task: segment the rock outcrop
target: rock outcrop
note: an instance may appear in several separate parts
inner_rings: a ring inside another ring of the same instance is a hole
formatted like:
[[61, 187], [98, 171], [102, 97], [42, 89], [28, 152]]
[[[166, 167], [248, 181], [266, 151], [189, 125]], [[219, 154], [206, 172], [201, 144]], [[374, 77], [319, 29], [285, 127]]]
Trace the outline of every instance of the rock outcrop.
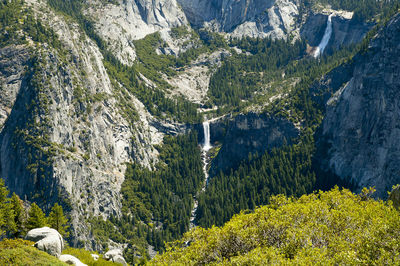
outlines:
[[121, 250], [119, 249], [113, 249], [104, 254], [103, 258], [106, 260], [111, 261], [115, 263], [118, 263], [123, 265], [126, 266], [127, 264], [124, 258], [123, 259], [123, 254]]
[[92, 0], [87, 2], [90, 4], [87, 13], [96, 23], [97, 30], [102, 38], [107, 41], [118, 58], [122, 62], [129, 65], [133, 63], [136, 58], [135, 48], [133, 42], [135, 40], [141, 39], [148, 35], [157, 31], [162, 31], [164, 35], [168, 35], [168, 31], [172, 28], [187, 25], [188, 23], [185, 15], [175, 0], [120, 0], [115, 4], [112, 3], [104, 4], [104, 1]]
[[27, 234], [26, 239], [35, 242], [34, 246], [40, 250], [46, 252], [51, 255], [58, 257], [60, 256], [64, 247], [64, 242], [62, 237], [57, 230], [46, 227], [38, 228], [30, 230]]
[[387, 191], [391, 190], [393, 185], [400, 183], [400, 174], [398, 166], [400, 162], [400, 89], [400, 15], [396, 15], [371, 41], [368, 49], [354, 58], [354, 68], [350, 80], [341, 87], [327, 103], [327, 112], [322, 125], [321, 132], [322, 136], [317, 144], [323, 155], [320, 161], [322, 169], [329, 170], [340, 177], [355, 184], [358, 188], [375, 186], [378, 197], [387, 198]]
[[392, 190], [389, 195], [388, 200], [392, 201], [394, 207], [398, 209], [399, 209], [400, 205], [400, 185], [396, 185]]
[[79, 259], [71, 255], [65, 254], [64, 254], [59, 257], [59, 260], [66, 263], [70, 265], [81, 266], [87, 266], [87, 264], [82, 263]]
[[209, 1], [205, 0], [178, 0], [191, 24], [197, 27], [206, 27], [215, 30], [230, 33], [235, 37], [249, 36], [254, 37], [263, 37], [282, 38], [287, 37], [291, 34], [298, 35], [295, 31], [296, 23], [296, 18], [298, 14], [298, 0], [269, 0], [265, 1], [259, 0], [241, 0], [237, 1], [229, 0], [228, 1], [216, 0]]

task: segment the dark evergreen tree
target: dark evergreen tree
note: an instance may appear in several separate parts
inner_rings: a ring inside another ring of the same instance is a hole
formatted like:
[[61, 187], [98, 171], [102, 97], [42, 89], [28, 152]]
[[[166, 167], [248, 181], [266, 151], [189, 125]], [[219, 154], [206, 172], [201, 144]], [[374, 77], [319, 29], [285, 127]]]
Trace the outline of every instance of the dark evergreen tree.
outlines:
[[29, 216], [27, 220], [26, 228], [29, 230], [43, 227], [47, 225], [45, 215], [41, 209], [36, 203], [32, 203], [29, 211], [28, 216]]
[[50, 213], [48, 217], [48, 223], [51, 228], [56, 229], [63, 237], [67, 237], [69, 236], [68, 227], [69, 229], [68, 220], [64, 215], [62, 207], [56, 203], [55, 204], [52, 208]]

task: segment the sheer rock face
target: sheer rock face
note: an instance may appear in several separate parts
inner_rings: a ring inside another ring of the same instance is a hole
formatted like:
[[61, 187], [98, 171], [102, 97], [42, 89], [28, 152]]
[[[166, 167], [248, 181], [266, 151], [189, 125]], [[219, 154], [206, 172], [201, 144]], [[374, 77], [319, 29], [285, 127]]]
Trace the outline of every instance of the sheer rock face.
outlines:
[[141, 39], [148, 35], [157, 31], [163, 31], [166, 40], [168, 40], [168, 31], [172, 28], [187, 25], [188, 23], [185, 15], [175, 0], [133, 0], [119, 1], [118, 4], [109, 4], [105, 5], [99, 1], [95, 0], [91, 0], [89, 3], [88, 15], [91, 16], [96, 23], [97, 30], [102, 38], [108, 41], [119, 60], [123, 63], [130, 65], [136, 58], [135, 48], [133, 42], [135, 40]]
[[[288, 36], [289, 33], [295, 29], [295, 20], [298, 13], [298, 1], [294, 0], [241, 0], [237, 1], [229, 0], [178, 0], [191, 24], [197, 27], [207, 26], [216, 30], [230, 33], [235, 37], [249, 36], [254, 37], [266, 37], [270, 36], [274, 38], [282, 38]], [[292, 34], [296, 34], [294, 31]]]
[[[248, 159], [249, 153], [255, 154], [253, 153], [263, 154], [265, 151], [270, 150], [275, 147], [279, 147], [283, 145], [292, 143], [292, 139], [297, 137], [299, 133], [298, 129], [290, 122], [284, 119], [266, 116], [253, 113], [245, 115], [239, 115], [227, 124], [228, 129], [227, 129], [225, 137], [223, 139], [223, 144], [216, 158], [213, 160], [210, 174], [213, 175], [217, 174], [221, 171], [225, 171], [239, 164], [243, 160]], [[218, 130], [216, 126], [211, 124], [211, 134], [212, 140], [217, 137], [213, 131]]]
[[11, 111], [17, 97], [20, 88], [23, 81], [23, 72], [27, 66], [30, 56], [28, 49], [24, 46], [11, 46], [0, 49], [0, 129], [1, 129]]
[[394, 184], [400, 183], [400, 172], [399, 168], [400, 158], [400, 41], [400, 15], [396, 15], [374, 38], [365, 54], [357, 56], [355, 60], [353, 74], [351, 80], [328, 101], [327, 112], [322, 127], [322, 139], [319, 146], [325, 147], [326, 156], [322, 161], [322, 167], [333, 172], [340, 177], [354, 182], [360, 190], [363, 187], [376, 186], [378, 197], [385, 197]]
[[371, 23], [359, 23], [352, 21], [352, 13], [348, 12], [343, 12], [331, 10], [320, 13], [315, 13], [311, 12], [309, 13], [305, 22], [301, 27], [300, 32], [301, 38], [305, 39], [308, 44], [315, 47], [319, 44], [325, 31], [327, 19], [330, 14], [335, 14], [332, 18], [332, 35], [327, 48], [330, 49], [336, 49], [353, 44], [358, 43], [362, 40], [368, 31], [372, 28], [373, 24]]

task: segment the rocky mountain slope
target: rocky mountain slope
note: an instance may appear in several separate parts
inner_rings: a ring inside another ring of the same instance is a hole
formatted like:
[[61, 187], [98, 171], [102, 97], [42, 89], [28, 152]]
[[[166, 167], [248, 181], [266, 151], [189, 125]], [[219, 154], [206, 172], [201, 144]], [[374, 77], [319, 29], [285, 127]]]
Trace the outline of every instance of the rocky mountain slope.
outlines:
[[[123, 200], [120, 192], [125, 180], [127, 164], [135, 164], [153, 171], [158, 159], [164, 136], [186, 133], [190, 128], [199, 128], [203, 111], [211, 116], [226, 115], [210, 102], [209, 86], [213, 75], [229, 57], [241, 55], [242, 59], [253, 56], [249, 49], [228, 46], [229, 37], [270, 37], [274, 39], [287, 39], [289, 46], [295, 39], [301, 39], [311, 46], [316, 46], [322, 37], [328, 16], [334, 12], [333, 31], [328, 47], [332, 51], [340, 47], [360, 42], [373, 23], [355, 23], [351, 18], [352, 12], [304, 9], [298, 0], [244, 1], [166, 0], [88, 1], [48, 1], [28, 0], [21, 6], [16, 4], [16, 14], [0, 32], [0, 176], [4, 178], [9, 189], [30, 201], [36, 201], [45, 209], [57, 201], [61, 201], [71, 216], [72, 244], [98, 249], [102, 248], [94, 239], [94, 232], [90, 222], [94, 217], [117, 220], [122, 217]], [[255, 114], [244, 114], [233, 118], [226, 135], [221, 133], [222, 148], [214, 163], [216, 172], [244, 159], [251, 153], [264, 152], [270, 148], [290, 144], [292, 137], [298, 137], [300, 123], [293, 123], [290, 116], [284, 119]], [[324, 126], [324, 132], [340, 143], [344, 141], [336, 129], [349, 126], [338, 122], [335, 115], [344, 111], [330, 107]], [[150, 220], [155, 215], [146, 213], [148, 227], [162, 230], [163, 222]], [[285, 98], [288, 94], [277, 94], [276, 90], [271, 93], [268, 103]], [[396, 73], [393, 69], [394, 75], [385, 76], [384, 81], [395, 86]], [[309, 60], [306, 52], [302, 52], [289, 65], [302, 59]], [[380, 81], [379, 72], [387, 70], [377, 62], [376, 81]], [[279, 69], [279, 75], [284, 79], [286, 72]], [[295, 76], [293, 84], [293, 88], [301, 78]], [[388, 63], [395, 63], [394, 58], [388, 58]], [[388, 57], [392, 50], [384, 48]], [[271, 82], [265, 89], [276, 85]], [[372, 121], [378, 120], [371, 113]], [[394, 101], [394, 97], [383, 102]], [[336, 173], [342, 176], [342, 169]], [[124, 213], [131, 219], [131, 213]], [[387, 151], [382, 150], [383, 158]]]
[[327, 112], [322, 127], [322, 133], [323, 139], [320, 144], [328, 149], [326, 156], [323, 161], [323, 165], [337, 175], [354, 183], [360, 189], [364, 187], [375, 186], [380, 197], [385, 197], [392, 186], [400, 182], [398, 169], [399, 155], [399, 102], [398, 104], [400, 81], [399, 49], [400, 41], [400, 17], [398, 14], [386, 27], [379, 31], [370, 44], [367, 50], [355, 57], [352, 73], [344, 84], [327, 103]]
[[60, 37], [61, 47], [57, 49], [47, 46], [34, 50], [28, 45], [10, 46], [1, 49], [2, 80], [2, 129], [0, 137], [1, 149], [1, 174], [10, 189], [24, 198], [41, 201], [47, 206], [61, 197], [70, 208], [75, 241], [85, 241], [89, 230], [86, 226], [85, 219], [91, 216], [103, 215], [105, 217], [120, 215], [121, 205], [119, 191], [124, 178], [125, 163], [135, 160], [150, 166], [157, 156], [157, 152], [151, 145], [161, 143], [162, 135], [152, 124], [153, 118], [132, 94], [127, 95], [141, 119], [141, 123], [133, 124], [123, 116], [118, 98], [119, 92], [115, 91], [103, 64], [103, 57], [95, 43], [80, 30], [78, 24], [68, 22], [63, 16], [55, 14], [44, 2], [28, 1], [28, 5], [34, 8], [37, 15], [42, 17], [42, 22], [52, 26], [52, 30]]

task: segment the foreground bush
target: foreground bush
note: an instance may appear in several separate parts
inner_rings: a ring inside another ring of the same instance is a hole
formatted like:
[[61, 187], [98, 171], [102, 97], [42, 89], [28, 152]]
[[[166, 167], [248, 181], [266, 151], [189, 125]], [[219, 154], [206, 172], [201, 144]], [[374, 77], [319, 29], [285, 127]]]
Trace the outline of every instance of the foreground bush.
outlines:
[[56, 258], [50, 255], [45, 252], [39, 250], [33, 246], [33, 242], [20, 239], [8, 240], [10, 239], [6, 239], [0, 242], [0, 265], [56, 265], [67, 265]]
[[222, 227], [213, 227], [207, 230], [201, 228], [197, 228], [185, 234], [182, 240], [172, 243], [164, 254], [156, 257], [151, 263], [156, 264], [231, 264], [235, 265], [280, 264], [306, 265], [315, 264], [324, 264], [369, 265], [373, 264], [386, 265], [400, 264], [400, 216], [398, 211], [389, 203], [368, 198], [368, 191], [362, 195], [355, 195], [349, 191], [336, 188], [328, 192], [321, 192], [304, 196], [298, 199], [290, 198], [280, 195], [271, 198], [271, 204], [257, 209], [252, 213], [247, 214], [243, 213], [236, 216]]
[[63, 254], [68, 254], [74, 256], [80, 260], [81, 262], [90, 266], [105, 266], [116, 265], [118, 264], [108, 261], [104, 260], [100, 254], [99, 260], [95, 261], [91, 255], [92, 253], [97, 254], [99, 253], [89, 251], [82, 249], [70, 248], [66, 248], [63, 252]]

